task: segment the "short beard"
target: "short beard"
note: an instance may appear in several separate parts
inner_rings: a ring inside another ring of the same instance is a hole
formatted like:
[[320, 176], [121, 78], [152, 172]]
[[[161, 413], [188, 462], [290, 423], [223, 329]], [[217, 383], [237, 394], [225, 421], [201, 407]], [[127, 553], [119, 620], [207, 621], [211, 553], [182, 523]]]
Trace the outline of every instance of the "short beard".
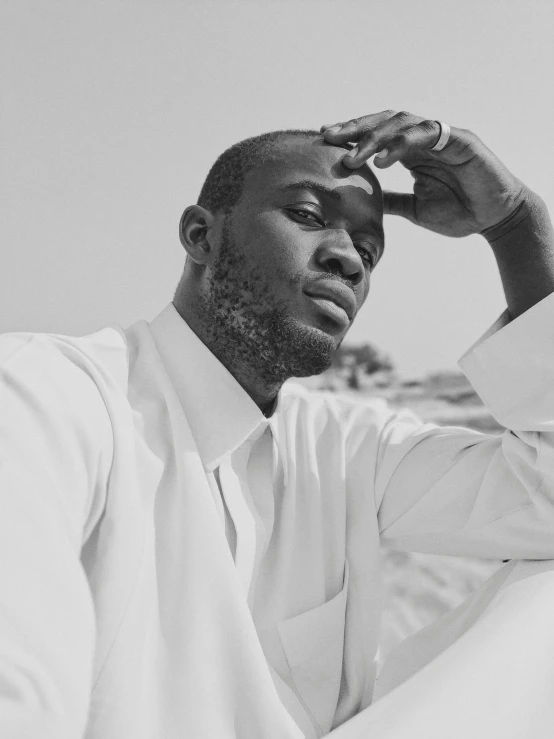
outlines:
[[[226, 222], [223, 228], [221, 249], [206, 290], [200, 297], [198, 306], [207, 334], [206, 338], [211, 350], [234, 375], [233, 369], [248, 369], [264, 383], [279, 385], [291, 377], [304, 377], [319, 374], [331, 366], [335, 343], [330, 336], [314, 327], [306, 326], [289, 315], [286, 302], [276, 298], [275, 286], [261, 269], [252, 265], [232, 236]], [[292, 283], [300, 284], [305, 279], [299, 275], [292, 278]]]

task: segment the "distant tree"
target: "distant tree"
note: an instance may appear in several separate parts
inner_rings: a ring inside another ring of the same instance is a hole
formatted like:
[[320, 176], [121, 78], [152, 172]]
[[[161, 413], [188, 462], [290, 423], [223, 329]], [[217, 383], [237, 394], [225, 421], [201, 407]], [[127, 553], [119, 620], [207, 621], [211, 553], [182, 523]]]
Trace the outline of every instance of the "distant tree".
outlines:
[[336, 351], [334, 355], [333, 366], [337, 369], [348, 367], [355, 367], [360, 371], [370, 375], [380, 371], [392, 371], [394, 366], [390, 357], [386, 355], [370, 343], [365, 343], [360, 345], [354, 345], [340, 346]]
[[359, 376], [359, 368], [353, 364], [347, 379], [347, 386], [351, 389], [355, 390], [359, 390], [361, 386]]

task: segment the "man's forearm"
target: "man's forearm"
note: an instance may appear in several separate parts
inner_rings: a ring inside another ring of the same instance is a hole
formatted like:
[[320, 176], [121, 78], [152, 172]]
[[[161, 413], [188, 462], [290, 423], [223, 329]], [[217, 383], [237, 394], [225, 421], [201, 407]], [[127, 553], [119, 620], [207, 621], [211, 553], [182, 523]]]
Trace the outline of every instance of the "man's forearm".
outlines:
[[530, 190], [526, 190], [525, 200], [511, 216], [499, 224], [482, 232], [493, 250], [498, 266], [510, 315], [514, 318], [520, 315], [554, 291], [554, 231], [546, 206], [540, 197]]

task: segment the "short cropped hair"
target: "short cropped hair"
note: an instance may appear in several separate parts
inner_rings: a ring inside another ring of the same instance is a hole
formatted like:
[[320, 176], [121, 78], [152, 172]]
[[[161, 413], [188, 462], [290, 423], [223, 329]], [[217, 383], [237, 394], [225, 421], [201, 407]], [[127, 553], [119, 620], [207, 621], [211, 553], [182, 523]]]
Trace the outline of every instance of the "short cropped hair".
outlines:
[[[240, 198], [247, 174], [254, 168], [263, 164], [273, 145], [286, 138], [312, 138], [320, 136], [320, 132], [313, 130], [291, 129], [269, 132], [245, 139], [231, 146], [220, 155], [212, 166], [204, 182], [198, 199], [197, 204], [212, 212], [221, 211], [228, 214]], [[347, 144], [344, 148], [350, 148]]]

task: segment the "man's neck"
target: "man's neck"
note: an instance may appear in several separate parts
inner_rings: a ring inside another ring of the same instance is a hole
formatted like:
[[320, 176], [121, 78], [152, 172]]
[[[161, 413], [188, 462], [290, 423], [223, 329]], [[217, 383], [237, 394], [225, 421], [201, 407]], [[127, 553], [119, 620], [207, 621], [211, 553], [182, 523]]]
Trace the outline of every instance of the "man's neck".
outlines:
[[259, 369], [241, 359], [240, 353], [229, 351], [229, 343], [231, 339], [227, 342], [221, 340], [221, 335], [210, 330], [210, 326], [205, 326], [203, 321], [191, 309], [176, 298], [172, 303], [181, 317], [211, 352], [227, 369], [259, 408], [266, 417], [271, 416], [275, 408], [278, 392], [284, 381], [268, 380], [261, 376]]

